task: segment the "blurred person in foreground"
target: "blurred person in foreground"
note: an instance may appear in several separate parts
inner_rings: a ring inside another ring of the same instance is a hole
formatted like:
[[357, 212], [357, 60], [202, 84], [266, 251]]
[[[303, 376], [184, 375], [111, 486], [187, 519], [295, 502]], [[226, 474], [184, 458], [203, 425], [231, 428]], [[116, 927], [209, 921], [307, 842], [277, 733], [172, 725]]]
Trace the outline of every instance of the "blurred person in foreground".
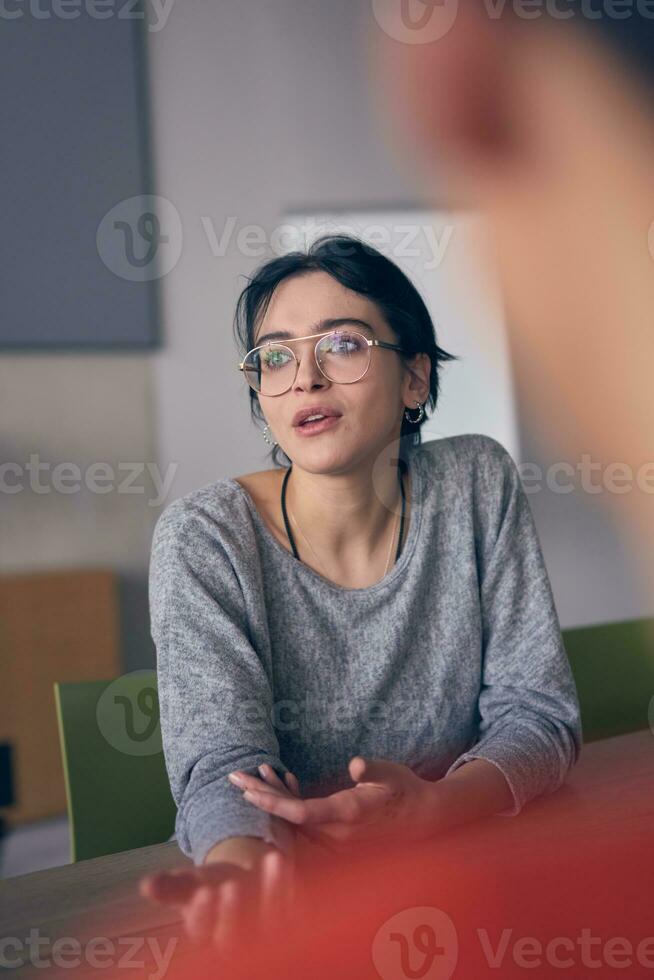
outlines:
[[372, 84], [381, 119], [415, 172], [427, 198], [444, 207], [475, 206], [486, 216], [505, 300], [513, 354], [526, 405], [543, 437], [564, 451], [583, 445], [619, 488], [600, 497], [631, 535], [643, 565], [650, 595], [654, 580], [654, 386], [654, 5], [643, 2], [518, 2], [372, 0], [370, 55]]

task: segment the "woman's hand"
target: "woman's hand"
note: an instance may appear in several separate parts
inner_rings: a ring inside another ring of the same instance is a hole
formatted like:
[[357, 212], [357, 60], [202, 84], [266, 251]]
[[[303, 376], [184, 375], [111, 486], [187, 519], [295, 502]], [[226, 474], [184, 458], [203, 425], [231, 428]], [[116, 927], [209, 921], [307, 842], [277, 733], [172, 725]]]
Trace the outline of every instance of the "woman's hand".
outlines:
[[253, 791], [262, 790], [286, 798], [301, 798], [299, 783], [296, 776], [290, 772], [284, 773], [284, 782], [280, 779], [273, 767], [266, 763], [257, 766], [262, 777], [253, 776], [240, 770], [236, 770], [228, 775], [228, 779], [240, 789]]
[[357, 785], [322, 798], [301, 799], [294, 775], [293, 791], [279, 779], [271, 767], [260, 767], [262, 779], [242, 773], [237, 773], [244, 798], [257, 807], [297, 825], [301, 832], [334, 850], [347, 849], [352, 842], [370, 842], [395, 836], [403, 840], [418, 840], [434, 835], [438, 830], [438, 796], [434, 783], [420, 778], [408, 766], [385, 760], [369, 760], [356, 756], [349, 761], [349, 773]]
[[252, 867], [247, 869], [226, 860], [189, 868], [185, 867], [144, 877], [140, 882], [140, 894], [152, 900], [179, 908], [183, 918], [186, 935], [193, 942], [210, 944], [227, 960], [237, 956], [239, 947], [252, 942], [277, 942], [293, 921], [296, 898], [294, 870], [288, 858], [274, 846], [268, 846], [253, 862]]

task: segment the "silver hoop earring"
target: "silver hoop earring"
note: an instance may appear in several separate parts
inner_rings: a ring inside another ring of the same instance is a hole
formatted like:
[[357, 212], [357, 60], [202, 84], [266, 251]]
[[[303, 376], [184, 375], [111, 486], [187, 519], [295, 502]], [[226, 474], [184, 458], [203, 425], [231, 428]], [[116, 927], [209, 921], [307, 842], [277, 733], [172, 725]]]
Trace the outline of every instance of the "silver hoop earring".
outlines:
[[263, 436], [268, 445], [273, 446], [278, 445], [277, 441], [272, 441], [269, 437], [269, 425], [266, 425], [262, 431]]
[[424, 409], [420, 402], [416, 401], [416, 406], [419, 410], [420, 414], [417, 418], [412, 418], [409, 413], [410, 409], [405, 409], [404, 414], [405, 417], [410, 423], [415, 424], [421, 422], [425, 415]]

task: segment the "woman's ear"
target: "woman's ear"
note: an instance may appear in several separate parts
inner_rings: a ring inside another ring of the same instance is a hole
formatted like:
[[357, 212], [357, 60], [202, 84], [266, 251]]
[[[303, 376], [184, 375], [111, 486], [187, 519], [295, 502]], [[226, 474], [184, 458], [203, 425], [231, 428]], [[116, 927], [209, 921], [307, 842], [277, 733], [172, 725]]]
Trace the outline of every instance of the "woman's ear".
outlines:
[[[516, 126], [521, 93], [512, 69], [521, 32], [511, 11], [494, 18], [491, 5], [464, 0], [459, 5], [451, 26], [440, 38], [420, 44], [420, 33], [410, 44], [398, 34], [394, 37], [378, 23], [374, 24], [370, 48], [372, 84], [381, 123], [385, 125], [390, 110], [392, 126], [400, 137], [399, 145], [406, 148], [407, 158], [415, 163], [416, 151], [425, 177], [432, 180], [435, 172], [464, 189], [490, 178], [510, 163], [519, 146], [521, 134]], [[435, 15], [443, 4], [430, 3]], [[429, 27], [426, 23], [425, 38], [429, 38]]]
[[406, 366], [408, 374], [405, 379], [405, 394], [411, 401], [418, 400], [424, 402], [428, 399], [430, 392], [431, 359], [425, 351], [417, 354], [406, 363]]

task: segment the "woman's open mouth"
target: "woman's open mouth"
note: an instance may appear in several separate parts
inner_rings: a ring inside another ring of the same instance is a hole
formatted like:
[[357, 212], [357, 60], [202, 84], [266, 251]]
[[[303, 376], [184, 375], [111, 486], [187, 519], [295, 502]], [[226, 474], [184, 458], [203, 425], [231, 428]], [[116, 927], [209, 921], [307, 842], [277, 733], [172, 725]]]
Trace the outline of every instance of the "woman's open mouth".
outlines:
[[319, 433], [331, 428], [341, 420], [342, 416], [328, 416], [312, 421], [307, 421], [295, 427], [295, 431], [304, 436], [319, 434]]

